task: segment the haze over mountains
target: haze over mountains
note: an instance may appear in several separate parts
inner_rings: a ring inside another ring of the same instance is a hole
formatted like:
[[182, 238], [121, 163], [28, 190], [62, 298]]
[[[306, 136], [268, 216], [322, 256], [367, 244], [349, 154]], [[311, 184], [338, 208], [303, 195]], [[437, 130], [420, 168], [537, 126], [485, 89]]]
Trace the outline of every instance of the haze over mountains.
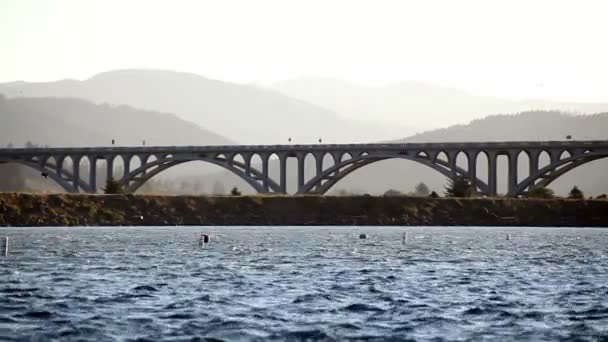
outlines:
[[608, 112], [608, 103], [563, 103], [551, 101], [537, 100], [516, 101], [487, 96], [478, 96], [461, 90], [412, 81], [406, 81], [392, 85], [372, 87], [359, 85], [335, 79], [319, 78], [304, 78], [274, 83], [272, 88], [286, 95], [330, 109], [343, 116], [355, 119], [373, 118], [381, 123], [407, 125], [419, 131], [433, 129], [464, 123], [492, 114], [505, 113], [516, 113], [533, 110], [557, 110], [580, 113]]
[[[394, 126], [385, 126], [369, 121], [364, 123], [341, 117], [332, 111], [307, 102], [291, 98], [273, 90], [208, 79], [198, 75], [158, 70], [138, 70], [134, 69], [105, 72], [84, 81], [68, 80], [44, 83], [15, 82], [0, 84], [0, 92], [9, 97], [65, 97], [85, 99], [97, 103], [107, 103], [117, 105], [128, 105], [141, 109], [172, 113], [185, 120], [190, 121], [238, 143], [247, 144], [269, 144], [286, 143], [290, 136], [295, 143], [316, 143], [319, 138], [329, 143], [367, 141], [377, 141], [389, 137], [396, 138], [413, 133], [413, 129], [397, 131]], [[392, 136], [386, 131], [393, 131]]]
[[[601, 104], [572, 104], [520, 102], [471, 95], [460, 91], [415, 83], [405, 83], [392, 87], [375, 88], [356, 86], [343, 82], [329, 80], [289, 81], [275, 85], [273, 90], [212, 80], [197, 75], [153, 70], [126, 70], [100, 74], [85, 81], [70, 80], [45, 83], [12, 82], [0, 85], [0, 93], [5, 93], [9, 98], [0, 97], [0, 144], [14, 143], [21, 146], [27, 141], [51, 146], [107, 145], [115, 138], [118, 145], [140, 145], [144, 139], [148, 145], [207, 145], [245, 143], [285, 143], [290, 135], [295, 143], [315, 143], [319, 136], [327, 143], [344, 142], [400, 141], [413, 142], [528, 140], [560, 140], [571, 134], [576, 139], [607, 139], [608, 114], [574, 115], [553, 111], [532, 111], [521, 114], [491, 115], [497, 113], [508, 113], [516, 108], [552, 106], [571, 110], [594, 112], [608, 106]], [[333, 189], [379, 194], [391, 188], [408, 193], [420, 180], [439, 192], [447, 180], [424, 166], [400, 160], [389, 160], [370, 165], [348, 176]], [[596, 161], [564, 176], [552, 186], [560, 193], [565, 193], [575, 184], [591, 194], [608, 192], [604, 171], [608, 165], [607, 161]], [[159, 178], [205, 177], [206, 192], [210, 192], [212, 183], [221, 182], [228, 190], [233, 184], [246, 191], [249, 187], [234, 175], [218, 171], [217, 167], [194, 162], [163, 173]], [[459, 124], [412, 135], [414, 128], [407, 129], [391, 124], [393, 120], [418, 128], [438, 122], [457, 120]], [[467, 123], [466, 116], [490, 116]], [[363, 118], [374, 121], [373, 125], [361, 124]], [[292, 190], [296, 174], [289, 174]], [[271, 175], [277, 167], [271, 166]], [[312, 172], [312, 163], [307, 166]]]
[[148, 145], [186, 145], [229, 144], [234, 143], [226, 138], [204, 129], [190, 122], [183, 120], [172, 114], [138, 109], [123, 105], [97, 105], [85, 100], [70, 98], [20, 98], [8, 99], [0, 94], [0, 128], [1, 146], [10, 143], [21, 147], [27, 142], [58, 147], [81, 146], [109, 146], [113, 138], [118, 145], [141, 145], [145, 139]]

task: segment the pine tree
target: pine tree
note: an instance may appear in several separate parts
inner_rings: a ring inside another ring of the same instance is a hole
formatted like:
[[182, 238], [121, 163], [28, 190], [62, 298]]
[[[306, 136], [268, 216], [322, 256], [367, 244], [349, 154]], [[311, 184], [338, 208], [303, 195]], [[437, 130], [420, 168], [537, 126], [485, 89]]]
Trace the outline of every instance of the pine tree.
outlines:
[[104, 189], [104, 193], [107, 194], [119, 194], [124, 193], [124, 190], [121, 184], [113, 179], [114, 178], [108, 178], [106, 182], [106, 186]]
[[473, 194], [473, 188], [469, 180], [461, 175], [457, 177], [449, 180], [448, 184], [445, 189], [445, 197], [471, 197]]
[[539, 186], [533, 186], [535, 187], [531, 187], [527, 194], [527, 197], [532, 198], [542, 198], [549, 199], [554, 197], [554, 191], [550, 189], [545, 187]]
[[584, 199], [584, 195], [582, 191], [576, 186], [574, 186], [569, 193], [569, 194], [568, 198], [573, 199]]
[[430, 190], [426, 184], [422, 182], [421, 182], [417, 185], [416, 185], [414, 193], [415, 196], [425, 197], [429, 195], [430, 194]]

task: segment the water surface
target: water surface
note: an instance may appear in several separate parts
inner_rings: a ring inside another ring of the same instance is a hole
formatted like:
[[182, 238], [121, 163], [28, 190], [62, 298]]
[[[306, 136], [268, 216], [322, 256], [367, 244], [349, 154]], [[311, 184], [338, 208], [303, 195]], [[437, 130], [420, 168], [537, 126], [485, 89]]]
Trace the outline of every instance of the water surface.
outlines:
[[[29, 228], [0, 230], [0, 236], [11, 236], [11, 255], [0, 259], [0, 340], [163, 340], [182, 341], [199, 337], [226, 340], [343, 340], [347, 339], [410, 340], [595, 340], [608, 337], [608, 230], [596, 229], [518, 228], [268, 227], [172, 227], [124, 228]], [[213, 239], [207, 248], [199, 248], [196, 239], [201, 232], [211, 233]], [[359, 233], [368, 233], [368, 239], [360, 240]], [[404, 231], [409, 241], [401, 243]]]

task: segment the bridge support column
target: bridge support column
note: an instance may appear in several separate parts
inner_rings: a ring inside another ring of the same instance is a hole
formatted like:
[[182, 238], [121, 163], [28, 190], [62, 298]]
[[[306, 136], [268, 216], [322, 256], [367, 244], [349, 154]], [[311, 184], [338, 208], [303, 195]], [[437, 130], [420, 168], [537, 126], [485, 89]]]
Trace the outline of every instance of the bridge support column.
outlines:
[[[549, 151], [550, 159], [550, 165], [552, 165], [556, 164], [559, 160], [561, 151], [553, 149]], [[556, 171], [553, 169], [548, 173], [550, 174]]]
[[97, 193], [97, 158], [95, 157], [90, 157], [89, 155], [89, 165], [90, 163], [89, 177], [90, 189], [91, 193]]
[[455, 179], [457, 176], [457, 170], [456, 163], [457, 155], [458, 151], [448, 151], [447, 153], [448, 163], [452, 177], [452, 179]]
[[262, 159], [262, 170], [263, 178], [262, 180], [264, 192], [268, 193], [269, 192], [269, 185], [268, 181], [269, 175], [269, 159], [270, 155], [266, 154], [259, 155]]
[[130, 166], [132, 155], [125, 155], [127, 156], [122, 156], [124, 163], [123, 161], [124, 166], [124, 170], [122, 179], [127, 179], [128, 176], [130, 172]]
[[286, 154], [281, 154], [280, 156], [279, 154], [280, 164], [280, 187], [281, 193], [286, 194], [287, 192], [287, 163], [288, 155]]
[[517, 186], [518, 176], [518, 151], [510, 151], [508, 155], [508, 189], [507, 193], [514, 197], [515, 191]]
[[106, 177], [109, 181], [109, 179], [114, 179], [114, 157], [116, 156], [107, 155], [109, 156], [105, 156], [106, 162], [106, 166], [107, 168], [106, 173]]
[[467, 167], [468, 177], [476, 193], [478, 191], [477, 188], [478, 184], [477, 183], [477, 172], [476, 168], [477, 162], [476, 163], [477, 156], [477, 152], [472, 152], [474, 153], [467, 153], [468, 165]]
[[488, 193], [489, 196], [497, 196], [497, 155], [494, 151], [489, 153], [486, 153], [488, 156]]
[[244, 153], [241, 155], [243, 155], [245, 166], [245, 170], [244, 170], [246, 175], [249, 176], [251, 175], [251, 160], [253, 155], [250, 153]]
[[302, 194], [304, 184], [305, 160], [305, 155], [303, 154], [298, 154], [297, 157], [297, 161], [298, 169], [297, 173], [298, 181], [297, 179], [298, 184], [297, 188], [298, 188], [297, 192]]
[[65, 158], [64, 156], [57, 156], [56, 158], [55, 156], [56, 164], [56, 172], [59, 179], [63, 179], [63, 165]]
[[[529, 150], [531, 151], [527, 151], [529, 158], [529, 177], [536, 177], [536, 175], [538, 171], [538, 163], [540, 152], [541, 151], [533, 150]], [[534, 185], [533, 183], [530, 187]]]
[[80, 170], [80, 162], [82, 157], [80, 156], [73, 156], [72, 159], [73, 163], [72, 168], [73, 168], [73, 172], [72, 187], [74, 193], [78, 193], [79, 191]]
[[[322, 174], [323, 164], [323, 154], [317, 153], [315, 153], [314, 156], [315, 156], [316, 166], [316, 173], [315, 177], [317, 177], [321, 175]], [[322, 183], [322, 179], [320, 179], [318, 184], [316, 188], [318, 189], [321, 187]]]

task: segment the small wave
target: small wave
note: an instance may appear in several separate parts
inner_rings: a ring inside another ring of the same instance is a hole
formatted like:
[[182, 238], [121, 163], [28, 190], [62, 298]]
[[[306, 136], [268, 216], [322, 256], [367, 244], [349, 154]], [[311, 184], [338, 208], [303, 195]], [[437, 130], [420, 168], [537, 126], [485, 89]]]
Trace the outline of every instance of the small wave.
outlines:
[[486, 313], [486, 310], [483, 309], [479, 307], [473, 307], [475, 308], [470, 308], [464, 311], [463, 314], [466, 315], [481, 315]]
[[169, 315], [163, 316], [161, 316], [161, 318], [166, 319], [193, 319], [197, 317], [191, 313], [174, 313]]
[[319, 329], [314, 329], [310, 330], [305, 330], [291, 331], [287, 332], [277, 335], [271, 336], [271, 339], [298, 340], [302, 341], [317, 340], [334, 340], [330, 336], [323, 331]]
[[34, 292], [39, 290], [39, 288], [10, 288], [10, 287], [8, 288], [0, 289], [0, 292], [9, 294], [13, 293], [30, 292]]
[[39, 319], [48, 319], [52, 317], [53, 315], [51, 312], [47, 311], [28, 311], [24, 313], [16, 315], [16, 317], [28, 318]]
[[331, 296], [327, 294], [307, 294], [296, 297], [292, 302], [292, 303], [296, 304], [303, 303], [307, 303], [312, 302], [319, 299], [327, 300], [331, 300]]
[[347, 306], [342, 309], [343, 310], [353, 312], [383, 312], [386, 311], [382, 309], [374, 306], [360, 303], [356, 303]]
[[140, 285], [130, 289], [133, 291], [145, 291], [156, 292], [159, 290], [155, 287], [150, 285]]

